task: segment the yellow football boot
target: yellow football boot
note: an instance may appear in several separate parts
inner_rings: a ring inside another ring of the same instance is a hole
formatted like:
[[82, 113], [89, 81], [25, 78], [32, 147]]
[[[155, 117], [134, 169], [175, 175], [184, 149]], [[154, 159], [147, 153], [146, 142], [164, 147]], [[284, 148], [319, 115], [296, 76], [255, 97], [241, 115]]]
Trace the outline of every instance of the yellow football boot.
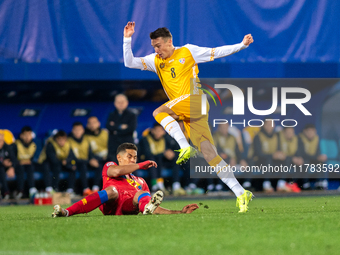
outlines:
[[244, 213], [248, 211], [248, 205], [250, 201], [251, 201], [253, 197], [253, 193], [247, 190], [245, 190], [244, 194], [240, 196], [237, 197], [236, 206], [240, 208], [239, 213]]
[[198, 153], [196, 149], [191, 146], [188, 146], [188, 147], [180, 149], [181, 150], [175, 150], [176, 152], [180, 152], [179, 156], [176, 162], [176, 164], [180, 165], [185, 163], [192, 157], [196, 157]]

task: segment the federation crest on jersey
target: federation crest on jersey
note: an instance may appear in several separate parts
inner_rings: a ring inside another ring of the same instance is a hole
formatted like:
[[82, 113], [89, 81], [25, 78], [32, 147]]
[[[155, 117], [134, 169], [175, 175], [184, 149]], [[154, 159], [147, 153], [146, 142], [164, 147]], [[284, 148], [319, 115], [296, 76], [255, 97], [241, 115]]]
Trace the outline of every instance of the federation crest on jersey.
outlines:
[[165, 67], [165, 63], [160, 63], [160, 67], [161, 69]]
[[109, 162], [105, 165], [108, 167], [112, 165], [116, 165], [115, 164], [114, 162]]
[[179, 62], [182, 64], [186, 63], [185, 62], [185, 58], [181, 58], [180, 60], [179, 58]]

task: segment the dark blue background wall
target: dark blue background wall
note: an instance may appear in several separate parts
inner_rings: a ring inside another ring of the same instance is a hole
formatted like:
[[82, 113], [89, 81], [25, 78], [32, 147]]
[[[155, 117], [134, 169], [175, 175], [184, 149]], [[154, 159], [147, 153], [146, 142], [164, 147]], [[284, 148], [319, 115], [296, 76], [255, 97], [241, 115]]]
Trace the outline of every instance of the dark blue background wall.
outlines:
[[340, 77], [340, 23], [338, 19], [340, 8], [340, 1], [314, 0], [275, 1], [269, 0], [233, 0], [223, 1], [167, 0], [159, 1], [137, 0], [110, 0], [92, 1], [84, 0], [52, 1], [30, 0], [2, 0], [0, 4], [0, 80], [120, 80], [124, 79], [137, 80], [141, 79], [148, 80], [157, 78], [154, 74], [126, 69], [122, 63], [122, 37], [124, 25], [130, 20], [136, 21], [136, 32], [133, 38], [133, 50], [136, 56], [143, 56], [153, 51], [147, 34], [159, 27], [166, 26], [171, 30], [174, 37], [174, 44], [179, 46], [188, 43], [211, 47], [240, 42], [245, 34], [252, 33], [256, 41], [248, 49], [213, 63], [200, 65], [201, 77]]

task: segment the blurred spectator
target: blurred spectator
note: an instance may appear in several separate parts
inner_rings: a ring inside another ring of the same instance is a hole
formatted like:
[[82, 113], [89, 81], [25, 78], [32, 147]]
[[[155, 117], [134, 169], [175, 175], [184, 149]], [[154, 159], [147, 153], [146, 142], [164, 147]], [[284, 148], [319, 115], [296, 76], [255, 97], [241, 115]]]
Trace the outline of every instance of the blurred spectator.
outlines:
[[[254, 137], [253, 146], [252, 150], [254, 163], [258, 166], [262, 164], [266, 166], [274, 166], [278, 164], [278, 161], [283, 161], [286, 159], [286, 155], [281, 151], [278, 150], [279, 143], [277, 134], [274, 131], [275, 125], [273, 121], [264, 121], [264, 124], [261, 129], [259, 133]], [[265, 179], [262, 184], [262, 187], [264, 191], [269, 193], [274, 191], [270, 179]]]
[[24, 190], [24, 186], [25, 178], [24, 174], [26, 171], [27, 177], [27, 182], [29, 190], [29, 196], [32, 197], [37, 191], [35, 186], [34, 173], [34, 166], [32, 161], [35, 154], [37, 146], [33, 140], [33, 133], [31, 127], [27, 126], [24, 126], [21, 131], [19, 139], [17, 139], [13, 145], [13, 149], [15, 154], [17, 158], [17, 163], [15, 169], [16, 178], [17, 182], [17, 187], [18, 193], [16, 196], [17, 199], [19, 199], [23, 196]]
[[13, 134], [10, 130], [6, 129], [2, 129], [4, 130], [1, 130], [4, 136], [4, 140], [7, 145], [11, 145], [12, 144], [15, 142], [15, 138]]
[[[76, 175], [75, 176], [76, 166], [76, 159], [69, 142], [67, 138], [67, 134], [63, 131], [59, 130], [54, 136], [49, 138], [46, 145], [41, 152], [37, 163], [43, 164], [44, 176], [45, 187], [47, 192], [51, 193], [55, 190], [58, 191], [58, 187], [60, 178], [60, 171], [64, 170], [69, 172], [68, 181], [68, 191], [74, 188], [71, 186], [73, 182], [74, 183]], [[50, 172], [52, 171], [52, 177]]]
[[244, 138], [245, 144], [249, 146], [249, 145], [253, 143], [253, 140], [256, 135], [257, 135], [261, 128], [259, 127], [254, 127], [249, 126], [245, 127], [242, 131], [242, 133]]
[[[194, 169], [190, 169], [190, 162], [185, 163], [187, 164], [180, 165], [183, 170], [183, 178], [185, 189], [186, 194], [189, 195], [201, 195], [205, 193], [205, 191], [202, 187], [198, 187], [199, 182], [203, 180], [201, 179], [195, 178], [191, 178], [191, 171]], [[184, 135], [188, 142], [190, 142], [189, 137], [186, 130], [185, 131], [184, 122], [182, 121], [178, 121], [178, 123]], [[204, 156], [200, 157], [202, 159], [202, 163], [197, 165], [202, 165], [207, 164], [207, 163], [203, 157]], [[178, 155], [175, 156], [178, 157]]]
[[10, 196], [9, 195], [9, 190], [7, 182], [6, 177], [13, 177], [15, 176], [14, 172], [14, 165], [16, 161], [15, 159], [15, 155], [13, 152], [12, 148], [6, 142], [5, 144], [4, 135], [4, 131], [0, 129], [0, 183], [2, 186], [2, 190], [3, 198], [7, 200]]
[[152, 191], [156, 191], [159, 189], [166, 193], [170, 193], [166, 189], [164, 185], [164, 180], [161, 175], [161, 171], [163, 168], [172, 169], [173, 177], [173, 195], [186, 195], [185, 190], [181, 187], [179, 174], [180, 170], [179, 166], [176, 163], [176, 155], [174, 151], [175, 149], [179, 149], [176, 142], [169, 136], [167, 136], [165, 131], [159, 123], [155, 123], [153, 127], [148, 134], [141, 139], [139, 144], [140, 152], [140, 158], [142, 161], [147, 159], [154, 160], [158, 164], [158, 168], [150, 168], [151, 181]]
[[[236, 139], [235, 136], [229, 133], [229, 123], [219, 125], [216, 131], [213, 135], [214, 142], [218, 153], [225, 161], [225, 162], [231, 166], [235, 166], [239, 164], [243, 166], [247, 166], [248, 164], [242, 155], [239, 147], [239, 143]], [[209, 179], [207, 188], [208, 192], [221, 191], [225, 186], [223, 182], [219, 179]], [[215, 186], [214, 181], [217, 181]]]
[[[312, 124], [307, 124], [299, 135], [299, 139], [300, 139], [303, 145], [303, 159], [305, 164], [321, 164], [326, 162], [327, 161], [327, 157], [325, 154], [321, 154], [320, 150], [319, 139], [315, 126]], [[318, 180], [315, 184], [315, 188], [327, 189], [328, 187], [328, 183], [326, 179], [321, 179], [323, 180]], [[303, 182], [303, 189], [310, 189], [311, 187], [309, 179], [305, 179]]]
[[222, 125], [218, 125], [217, 131], [215, 132], [213, 136], [216, 148], [218, 153], [226, 162], [227, 163], [232, 166], [236, 166], [236, 164], [241, 164], [239, 165], [247, 166], [248, 165], [245, 159], [242, 157], [240, 149], [235, 137], [228, 132], [229, 128], [229, 123], [227, 123]]
[[[252, 146], [254, 138], [257, 135], [261, 128], [259, 127], [253, 127], [247, 126], [242, 130], [242, 134], [244, 142], [244, 149], [243, 156], [246, 157], [247, 157], [247, 161], [248, 165], [254, 165], [253, 154], [253, 146]], [[243, 183], [242, 185], [245, 189], [250, 190], [254, 190], [251, 183], [251, 178], [245, 178]]]
[[104, 165], [107, 160], [108, 150], [108, 134], [107, 130], [100, 128], [101, 124], [96, 116], [92, 116], [88, 118], [85, 133], [85, 138], [89, 141], [94, 158], [98, 161], [98, 167], [92, 166], [95, 170], [94, 182], [93, 183], [92, 192], [96, 192], [100, 190], [102, 185], [101, 183], [102, 179], [102, 169]]
[[[295, 131], [293, 127], [284, 127], [284, 129], [278, 132], [279, 142], [279, 151], [283, 152], [285, 156], [285, 160], [279, 161], [279, 163], [288, 166], [293, 165], [300, 166], [304, 164], [303, 157], [302, 159], [303, 151], [303, 145], [296, 135], [295, 136]], [[277, 184], [277, 191], [292, 192], [299, 192], [302, 190], [298, 186], [296, 182], [287, 183], [287, 180], [283, 179], [280, 179]]]
[[108, 153], [108, 160], [117, 162], [116, 155], [116, 151], [118, 147], [121, 143], [129, 142], [132, 143], [134, 142], [133, 135], [137, 125], [137, 117], [131, 110], [127, 108], [129, 103], [127, 97], [123, 94], [116, 95], [114, 103], [115, 109], [109, 116], [107, 121], [106, 126], [109, 132]]
[[[93, 193], [92, 192], [89, 187], [88, 182], [87, 176], [88, 168], [88, 164], [93, 167], [98, 167], [99, 165], [98, 161], [94, 158], [92, 156], [89, 140], [85, 139], [84, 136], [85, 130], [82, 123], [78, 122], [75, 122], [72, 127], [72, 131], [68, 138], [68, 141], [76, 159], [76, 169], [80, 175], [81, 187], [83, 192], [83, 196], [87, 196]], [[75, 185], [75, 183], [69, 183], [68, 193], [73, 193]], [[74, 179], [71, 180], [75, 181]]]

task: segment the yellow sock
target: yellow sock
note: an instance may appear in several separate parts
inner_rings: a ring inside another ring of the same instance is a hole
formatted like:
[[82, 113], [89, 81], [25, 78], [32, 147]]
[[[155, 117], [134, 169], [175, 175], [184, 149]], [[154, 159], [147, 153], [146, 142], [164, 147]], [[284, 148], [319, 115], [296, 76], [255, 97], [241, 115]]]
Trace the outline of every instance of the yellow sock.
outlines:
[[[213, 167], [215, 167], [223, 160], [218, 154], [215, 158], [208, 162], [209, 165]], [[221, 170], [218, 172], [217, 173], [218, 175]], [[226, 165], [227, 167], [227, 164]]]
[[169, 116], [170, 116], [170, 115], [164, 112], [160, 112], [162, 113], [158, 113], [155, 117], [155, 119], [160, 125], [162, 121], [162, 120]]

